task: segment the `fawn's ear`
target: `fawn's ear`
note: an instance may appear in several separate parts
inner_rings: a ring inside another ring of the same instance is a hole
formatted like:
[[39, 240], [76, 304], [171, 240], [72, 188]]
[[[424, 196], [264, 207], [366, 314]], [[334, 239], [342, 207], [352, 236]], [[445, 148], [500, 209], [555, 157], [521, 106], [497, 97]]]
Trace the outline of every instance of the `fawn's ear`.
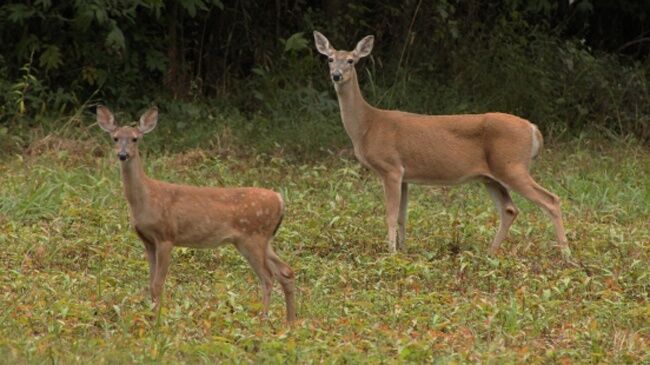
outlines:
[[368, 35], [358, 42], [353, 52], [354, 53], [356, 57], [360, 58], [368, 56], [371, 52], [373, 48], [374, 44], [374, 36], [372, 35]]
[[329, 56], [333, 53], [334, 49], [331, 46], [328, 40], [324, 35], [317, 31], [314, 31], [313, 33], [316, 47], [319, 53], [323, 54], [324, 55]]
[[145, 134], [151, 132], [156, 126], [158, 118], [158, 109], [154, 106], [148, 110], [140, 117], [139, 126], [138, 128], [141, 133]]
[[105, 107], [100, 105], [101, 106], [97, 106], [96, 113], [97, 120], [98, 124], [101, 128], [107, 132], [112, 133], [117, 127], [115, 123], [115, 119], [113, 115], [109, 109]]

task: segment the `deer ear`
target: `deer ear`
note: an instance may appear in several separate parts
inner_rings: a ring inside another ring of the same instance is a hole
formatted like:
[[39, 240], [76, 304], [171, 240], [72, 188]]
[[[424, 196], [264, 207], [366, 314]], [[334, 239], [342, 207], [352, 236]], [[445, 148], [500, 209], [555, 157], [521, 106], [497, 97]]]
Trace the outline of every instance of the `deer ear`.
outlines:
[[313, 33], [316, 47], [319, 53], [328, 56], [332, 54], [334, 50], [332, 48], [328, 40], [324, 35], [317, 31], [314, 31]]
[[101, 106], [97, 106], [96, 115], [98, 124], [101, 128], [107, 132], [112, 133], [117, 127], [115, 124], [115, 119], [113, 115], [109, 109], [105, 107], [100, 105]]
[[371, 52], [373, 48], [374, 44], [374, 37], [373, 35], [369, 35], [365, 37], [360, 41], [359, 41], [356, 47], [353, 52], [354, 53], [356, 57], [360, 58], [368, 56]]
[[145, 134], [151, 132], [155, 127], [157, 123], [158, 117], [158, 110], [156, 106], [152, 107], [142, 115], [140, 119], [138, 128], [141, 133]]

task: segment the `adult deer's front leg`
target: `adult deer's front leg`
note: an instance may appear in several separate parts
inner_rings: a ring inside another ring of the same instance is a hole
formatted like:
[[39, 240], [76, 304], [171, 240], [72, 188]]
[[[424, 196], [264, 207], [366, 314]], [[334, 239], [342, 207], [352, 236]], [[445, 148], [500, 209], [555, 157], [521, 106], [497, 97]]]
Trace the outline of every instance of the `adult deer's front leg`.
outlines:
[[390, 174], [383, 177], [383, 181], [386, 205], [386, 222], [388, 230], [388, 240], [389, 250], [392, 254], [396, 252], [397, 232], [397, 224], [400, 207], [402, 178], [401, 175]]
[[158, 309], [160, 305], [160, 298], [163, 291], [164, 284], [171, 260], [171, 252], [174, 245], [168, 241], [158, 242], [156, 246], [156, 264], [153, 282], [151, 288], [152, 301], [156, 309]]
[[398, 222], [397, 247], [398, 249], [403, 251], [406, 249], [405, 242], [405, 231], [407, 219], [408, 193], [408, 184], [405, 182], [401, 182], [401, 192]]
[[149, 240], [142, 234], [136, 229], [137, 234], [143, 243], [145, 248], [145, 252], [149, 266], [149, 281], [148, 288], [151, 293], [153, 286], [154, 275], [156, 268], [156, 251], [154, 243]]

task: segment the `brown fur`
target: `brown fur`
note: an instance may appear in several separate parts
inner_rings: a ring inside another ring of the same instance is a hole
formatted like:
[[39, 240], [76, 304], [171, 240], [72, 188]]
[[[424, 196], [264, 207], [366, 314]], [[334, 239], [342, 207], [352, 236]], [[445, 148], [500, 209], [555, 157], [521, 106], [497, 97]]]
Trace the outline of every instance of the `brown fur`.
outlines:
[[278, 193], [263, 188], [224, 188], [200, 187], [168, 183], [152, 179], [145, 175], [138, 151], [138, 140], [155, 126], [158, 111], [148, 111], [141, 119], [140, 128], [123, 127], [119, 128], [114, 124], [114, 118], [106, 108], [98, 107], [98, 123], [114, 137], [116, 154], [125, 154], [129, 157], [121, 163], [122, 176], [125, 193], [130, 208], [133, 227], [145, 246], [150, 268], [150, 288], [153, 302], [158, 306], [171, 257], [171, 249], [176, 246], [200, 248], [215, 248], [227, 243], [232, 243], [248, 261], [260, 279], [263, 291], [263, 315], [268, 312], [273, 276], [281, 282], [285, 297], [288, 322], [295, 319], [293, 270], [276, 255], [271, 246], [271, 241], [281, 222], [284, 202]]
[[479, 180], [485, 183], [501, 215], [501, 225], [489, 251], [495, 253], [518, 212], [508, 193], [511, 188], [536, 203], [549, 214], [555, 226], [558, 243], [565, 248], [566, 242], [558, 197], [538, 185], [529, 174], [532, 157], [539, 152], [533, 150], [533, 135], [537, 136], [540, 149], [543, 140], [536, 126], [528, 121], [513, 115], [502, 113], [433, 116], [415, 114], [394, 110], [382, 110], [369, 105], [364, 99], [359, 88], [355, 65], [361, 58], [370, 54], [375, 39], [370, 35], [361, 40], [353, 51], [342, 51], [333, 49], [326, 38], [318, 32], [314, 32], [316, 46], [320, 53], [327, 55], [331, 75], [337, 94], [343, 124], [354, 146], [355, 155], [362, 164], [374, 171], [381, 177], [384, 187], [387, 211], [386, 215], [389, 247], [391, 251], [404, 244], [408, 191], [408, 183], [453, 185], [472, 180]]

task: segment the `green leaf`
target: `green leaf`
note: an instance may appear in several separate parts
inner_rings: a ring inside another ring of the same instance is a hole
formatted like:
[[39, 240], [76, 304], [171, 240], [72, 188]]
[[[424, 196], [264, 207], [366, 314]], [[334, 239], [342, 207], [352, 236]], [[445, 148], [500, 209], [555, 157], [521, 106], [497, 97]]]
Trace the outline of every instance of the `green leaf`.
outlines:
[[85, 66], [82, 70], [82, 79], [90, 85], [100, 84], [104, 83], [107, 77], [107, 72], [102, 69], [98, 69], [92, 66]]
[[105, 45], [111, 48], [120, 49], [125, 49], [125, 41], [124, 36], [120, 28], [115, 25], [109, 33], [106, 38]]
[[8, 19], [12, 22], [16, 23], [23, 24], [25, 20], [29, 18], [35, 14], [34, 10], [23, 4], [10, 4], [5, 7], [8, 12]]
[[146, 51], [145, 58], [145, 64], [148, 70], [153, 71], [164, 71], [166, 68], [166, 59], [165, 55], [161, 52], [155, 49], [150, 49]]
[[61, 52], [58, 46], [52, 45], [47, 45], [44, 51], [41, 55], [39, 59], [39, 65], [49, 71], [49, 70], [56, 69], [61, 66], [63, 62]]
[[305, 39], [303, 32], [299, 32], [290, 36], [284, 43], [285, 47], [284, 48], [284, 52], [293, 52], [302, 50], [307, 48], [309, 43], [307, 39]]
[[181, 2], [181, 6], [187, 11], [189, 16], [193, 18], [197, 16], [197, 10], [207, 10], [207, 8], [203, 0], [182, 0]]
[[93, 13], [92, 13], [99, 24], [105, 24], [109, 19], [108, 13], [106, 8], [98, 6], [94, 6], [93, 8], [92, 6]]
[[261, 76], [266, 76], [267, 74], [267, 73], [263, 68], [259, 67], [253, 67], [251, 71], [255, 74]]
[[588, 13], [592, 13], [594, 10], [593, 4], [589, 1], [580, 1], [576, 6], [576, 12], [578, 13], [582, 13], [586, 14]]
[[50, 0], [36, 0], [34, 3], [35, 6], [39, 6], [42, 8], [40, 9], [46, 10], [50, 9], [52, 5], [52, 1]]
[[212, 3], [221, 10], [224, 10], [224, 5], [222, 1], [220, 0], [213, 0]]

